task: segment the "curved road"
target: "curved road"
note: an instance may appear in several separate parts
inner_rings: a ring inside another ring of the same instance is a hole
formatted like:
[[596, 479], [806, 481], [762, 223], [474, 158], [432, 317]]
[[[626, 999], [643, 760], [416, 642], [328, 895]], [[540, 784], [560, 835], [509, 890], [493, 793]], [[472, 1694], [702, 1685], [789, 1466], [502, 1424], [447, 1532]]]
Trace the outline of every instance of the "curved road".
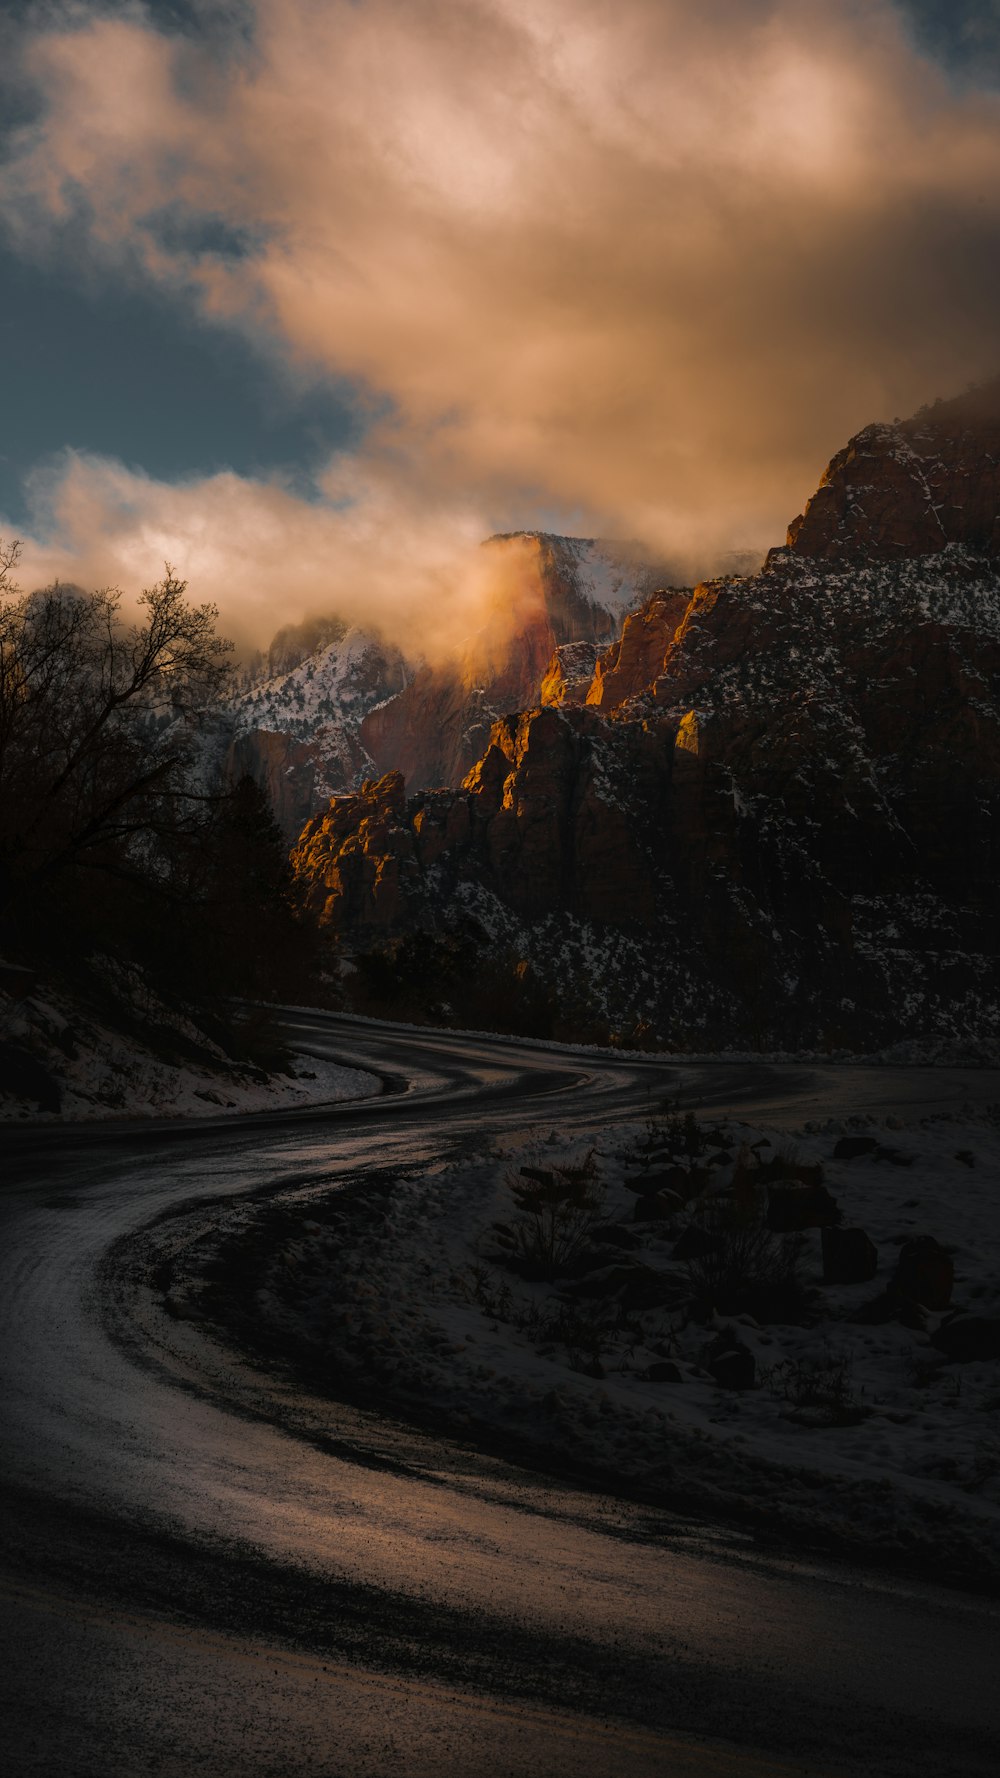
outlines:
[[243, 1193], [335, 1185], [348, 1174], [446, 1158], [509, 1130], [640, 1117], [663, 1098], [794, 1124], [829, 1112], [951, 1109], [997, 1097], [997, 1076], [978, 1071], [667, 1064], [291, 1012], [286, 1019], [297, 1048], [375, 1067], [392, 1090], [378, 1100], [293, 1114], [174, 1125], [5, 1131], [0, 1216], [0, 1361], [4, 1770], [17, 1775], [237, 1775], [561, 1775], [832, 1773], [974, 1775], [1000, 1766], [1000, 1612], [991, 1602], [811, 1562], [660, 1513], [527, 1476], [476, 1452], [300, 1395], [275, 1375], [260, 1376], [191, 1323], [168, 1319], [140, 1264], [144, 1229], [170, 1244], [227, 1214]]

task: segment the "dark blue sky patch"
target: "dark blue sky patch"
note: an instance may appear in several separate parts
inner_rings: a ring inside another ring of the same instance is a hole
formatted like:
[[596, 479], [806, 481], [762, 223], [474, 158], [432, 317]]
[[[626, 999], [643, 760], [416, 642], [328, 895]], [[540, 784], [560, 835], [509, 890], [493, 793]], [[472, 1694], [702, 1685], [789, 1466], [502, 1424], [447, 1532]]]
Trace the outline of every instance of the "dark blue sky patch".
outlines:
[[284, 472], [300, 494], [314, 492], [311, 473], [334, 451], [357, 444], [365, 424], [348, 388], [332, 388], [324, 379], [312, 387], [295, 387], [234, 332], [190, 319], [165, 295], [116, 287], [110, 278], [98, 290], [91, 278], [77, 278], [63, 254], [56, 265], [33, 266], [0, 249], [0, 367], [7, 423], [0, 447], [0, 513], [9, 522], [25, 527], [22, 479], [32, 464], [67, 446], [139, 465], [154, 478], [174, 480], [231, 468], [246, 476]]
[[907, 15], [914, 35], [923, 50], [942, 63], [965, 84], [1000, 87], [1000, 7], [995, 0], [898, 0], [903, 12]]

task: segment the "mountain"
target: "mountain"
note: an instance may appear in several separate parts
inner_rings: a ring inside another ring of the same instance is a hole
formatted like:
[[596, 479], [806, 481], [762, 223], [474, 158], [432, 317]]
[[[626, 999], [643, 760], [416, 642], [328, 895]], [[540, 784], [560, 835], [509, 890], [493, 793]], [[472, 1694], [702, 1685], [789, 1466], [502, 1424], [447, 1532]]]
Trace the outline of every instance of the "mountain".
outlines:
[[379, 636], [354, 627], [293, 666], [236, 695], [226, 715], [226, 744], [223, 761], [224, 775], [232, 782], [249, 775], [266, 791], [278, 822], [291, 838], [319, 805], [376, 768], [360, 737], [365, 716], [404, 690], [411, 668], [398, 648], [385, 643]]
[[538, 702], [544, 674], [558, 649], [587, 643], [595, 650], [613, 636], [623, 613], [638, 603], [663, 571], [633, 546], [533, 532], [491, 537], [483, 546], [497, 571], [494, 598], [474, 632], [455, 640], [444, 665], [409, 658], [378, 634], [324, 620], [332, 638], [310, 654], [302, 646], [312, 633], [324, 637], [323, 620], [280, 631], [267, 655], [268, 663], [294, 663], [239, 692], [230, 707], [224, 769], [229, 778], [250, 775], [267, 793], [280, 823], [291, 839], [299, 833], [304, 821], [332, 795], [354, 790], [366, 776], [400, 768], [412, 789], [458, 786], [481, 752], [499, 715]]
[[453, 1001], [471, 955], [490, 960], [489, 993], [502, 978], [531, 984], [532, 1019], [543, 1001], [550, 1026], [689, 1047], [876, 1048], [903, 1041], [988, 1052], [1000, 1033], [996, 889], [1000, 824], [1000, 595], [995, 522], [1000, 383], [891, 427], [867, 428], [831, 461], [818, 492], [760, 572], [651, 594], [597, 661], [583, 704], [564, 697], [498, 720], [461, 788], [408, 796], [398, 773], [368, 782], [307, 825], [292, 856], [304, 900], [327, 930], [356, 954], [403, 958], [414, 934], [459, 961], [438, 998]]
[[811, 502], [789, 528], [787, 544], [798, 554], [832, 561], [862, 559], [869, 554], [886, 561], [936, 554], [952, 543], [993, 561], [1000, 556], [1000, 382], [999, 378], [949, 401], [938, 401], [906, 421], [868, 426], [832, 459]]
[[629, 546], [529, 532], [493, 537], [483, 546], [498, 558], [516, 559], [521, 601], [514, 623], [508, 598], [502, 590], [495, 607], [442, 667], [422, 666], [401, 694], [366, 717], [360, 733], [379, 773], [400, 769], [411, 790], [459, 785], [488, 743], [493, 723], [503, 714], [539, 703], [542, 683], [558, 649], [610, 641], [624, 612], [635, 606], [657, 578], [658, 569]]

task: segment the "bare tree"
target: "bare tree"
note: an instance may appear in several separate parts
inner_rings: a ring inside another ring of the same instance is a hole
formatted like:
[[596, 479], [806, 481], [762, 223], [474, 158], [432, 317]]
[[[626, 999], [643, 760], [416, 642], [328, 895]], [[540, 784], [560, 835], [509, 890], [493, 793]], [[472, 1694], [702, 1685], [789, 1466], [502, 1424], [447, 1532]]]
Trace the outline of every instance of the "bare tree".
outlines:
[[187, 603], [185, 583], [167, 566], [164, 579], [141, 594], [137, 620], [128, 623], [120, 613], [121, 593], [111, 589], [93, 592], [57, 585], [26, 597], [12, 582], [20, 546], [0, 543], [0, 869], [5, 904], [73, 866], [89, 866], [123, 874], [155, 866], [155, 849], [177, 831], [185, 807], [199, 800], [189, 776], [192, 733], [226, 681], [230, 644], [215, 635], [216, 607]]

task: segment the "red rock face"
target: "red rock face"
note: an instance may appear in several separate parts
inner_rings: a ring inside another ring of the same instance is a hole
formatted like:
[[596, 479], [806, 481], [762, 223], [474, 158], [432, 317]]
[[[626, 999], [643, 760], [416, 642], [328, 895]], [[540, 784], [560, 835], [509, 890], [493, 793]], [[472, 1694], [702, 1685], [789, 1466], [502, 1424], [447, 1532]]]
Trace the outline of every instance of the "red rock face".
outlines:
[[617, 709], [631, 699], [640, 696], [656, 677], [690, 605], [692, 590], [672, 588], [655, 592], [639, 611], [626, 617], [620, 638], [609, 646], [598, 659], [586, 702], [607, 711]]
[[831, 560], [864, 558], [895, 559], [936, 553], [953, 543], [988, 558], [1000, 557], [1000, 380], [984, 388], [924, 410], [903, 423], [869, 425], [832, 459], [812, 500], [789, 527], [786, 544], [798, 554]]
[[560, 707], [566, 704], [576, 705], [588, 702], [588, 695], [602, 651], [597, 643], [584, 641], [564, 644], [556, 648], [542, 676], [539, 701], [545, 707]]
[[459, 784], [486, 747], [496, 715], [537, 703], [540, 684], [555, 648], [555, 626], [543, 610], [527, 617], [516, 634], [493, 647], [487, 637], [453, 667], [420, 669], [400, 695], [370, 714], [361, 722], [361, 741], [379, 771], [400, 770], [412, 790]]
[[[380, 934], [449, 932], [456, 920], [479, 920], [483, 951], [511, 945], [561, 994], [587, 999], [622, 1033], [643, 1025], [673, 1044], [862, 1047], [926, 1035], [990, 1043], [1000, 1039], [1000, 936], [995, 887], [1000, 866], [1000, 572], [955, 542], [914, 557], [895, 491], [898, 457], [881, 478], [875, 446], [856, 475], [876, 477], [856, 515], [861, 541], [878, 521], [875, 543], [849, 551], [845, 515], [828, 554], [797, 547], [834, 505], [807, 510], [793, 548], [774, 552], [760, 575], [706, 583], [689, 594], [655, 593], [598, 663], [587, 706], [552, 706], [498, 719], [461, 789], [405, 798], [398, 778], [386, 778], [309, 825], [295, 856], [305, 894], [320, 918], [362, 948]], [[986, 450], [977, 481], [967, 420], [935, 429], [940, 463], [950, 436], [970, 476], [964, 521], [980, 546], [995, 468]], [[829, 487], [843, 487], [865, 453], [835, 459]]]
[[[259, 728], [236, 734], [227, 751], [224, 766], [227, 781], [235, 785], [243, 776], [250, 776], [267, 795], [279, 825], [288, 837], [295, 835], [323, 795], [317, 787], [325, 781], [329, 786], [330, 761], [321, 740], [301, 741], [288, 734]], [[351, 773], [363, 764], [364, 756], [348, 736], [340, 737], [337, 765]]]
[[291, 855], [292, 867], [304, 891], [304, 903], [323, 926], [390, 931], [404, 919], [404, 885], [415, 851], [413, 837], [406, 821], [405, 785], [398, 771], [376, 781], [366, 780], [357, 794], [332, 799], [326, 812], [311, 818]]

